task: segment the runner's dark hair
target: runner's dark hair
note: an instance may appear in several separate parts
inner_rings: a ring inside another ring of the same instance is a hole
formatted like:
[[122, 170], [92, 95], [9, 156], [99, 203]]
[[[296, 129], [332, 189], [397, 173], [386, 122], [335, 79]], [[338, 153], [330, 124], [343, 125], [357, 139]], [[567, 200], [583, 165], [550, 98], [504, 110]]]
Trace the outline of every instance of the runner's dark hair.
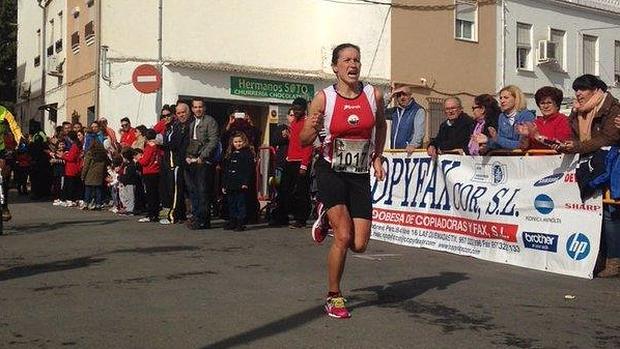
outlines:
[[340, 51], [341, 51], [348, 48], [353, 48], [359, 52], [357, 53], [361, 53], [359, 46], [349, 43], [342, 43], [344, 44], [340, 44], [333, 49], [332, 56], [332, 65], [336, 65], [338, 60]]

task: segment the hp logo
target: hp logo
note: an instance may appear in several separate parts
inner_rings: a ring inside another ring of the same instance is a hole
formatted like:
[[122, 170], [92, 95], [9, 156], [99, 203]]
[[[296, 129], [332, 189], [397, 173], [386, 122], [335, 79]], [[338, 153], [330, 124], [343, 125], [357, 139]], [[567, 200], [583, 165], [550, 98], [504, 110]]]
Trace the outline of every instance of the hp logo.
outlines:
[[554, 203], [552, 199], [548, 196], [544, 194], [541, 194], [536, 197], [534, 202], [534, 206], [538, 212], [545, 215], [550, 213], [553, 211], [554, 207]]
[[575, 233], [570, 236], [567, 242], [566, 246], [567, 252], [570, 258], [578, 261], [582, 260], [588, 256], [590, 251], [590, 242], [586, 235], [579, 233]]

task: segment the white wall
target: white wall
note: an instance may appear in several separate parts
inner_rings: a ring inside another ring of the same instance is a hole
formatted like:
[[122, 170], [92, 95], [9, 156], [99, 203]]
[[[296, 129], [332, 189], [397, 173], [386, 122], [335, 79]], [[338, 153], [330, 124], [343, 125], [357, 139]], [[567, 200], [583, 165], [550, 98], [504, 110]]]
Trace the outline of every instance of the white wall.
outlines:
[[[264, 74], [251, 74], [246, 71], [259, 71], [263, 68], [272, 70], [314, 73], [318, 76], [332, 73], [330, 65], [332, 47], [344, 41], [360, 45], [362, 52], [362, 76], [388, 81], [390, 77], [390, 32], [389, 6], [368, 4], [355, 0], [341, 0], [346, 3], [311, 0], [163, 0], [163, 62], [225, 63], [238, 68], [238, 72], [230, 73], [214, 70], [164, 67], [162, 76], [163, 84], [163, 104], [175, 102], [178, 95], [201, 95], [213, 98], [247, 100], [248, 98], [230, 95], [230, 75], [279, 80], [288, 79]], [[158, 0], [107, 0], [102, 3], [101, 44], [109, 47], [108, 54], [111, 71], [111, 83], [101, 81], [99, 114], [107, 116], [111, 127], [117, 128], [123, 115], [131, 118], [133, 124], [155, 122], [157, 115], [155, 94], [141, 95], [131, 86], [131, 75], [136, 66], [145, 63], [156, 63], [158, 54]], [[321, 80], [312, 80], [316, 91], [332, 82], [332, 78]], [[254, 99], [266, 103], [284, 103], [284, 100]]]
[[26, 122], [31, 118], [40, 117], [40, 113], [37, 108], [42, 102], [42, 95], [41, 91], [42, 81], [42, 65], [38, 67], [34, 67], [34, 58], [43, 53], [43, 48], [38, 46], [36, 30], [41, 29], [42, 21], [42, 10], [38, 6], [36, 1], [26, 0], [18, 0], [18, 19], [17, 48], [17, 86], [18, 90], [21, 82], [30, 82], [31, 86], [30, 102], [19, 98], [15, 113], [17, 118], [23, 118], [22, 122]]
[[164, 0], [165, 21], [164, 30], [164, 55], [166, 59], [199, 62], [225, 62], [238, 65], [305, 70], [323, 70], [331, 73], [329, 63], [332, 48], [341, 42], [350, 42], [361, 46], [364, 68], [369, 69], [378, 44], [378, 53], [370, 76], [389, 79], [390, 73], [389, 48], [390, 42], [390, 25], [389, 16], [382, 36], [381, 30], [390, 6], [372, 5], [353, 0], [346, 0], [342, 3], [313, 0], [265, 0], [259, 1], [237, 0], [184, 0], [180, 1]]
[[[560, 4], [553, 1], [511, 0], [506, 2], [507, 14], [506, 50], [505, 71], [506, 84], [513, 84], [518, 86], [529, 96], [528, 107], [532, 109], [537, 109], [532, 95], [541, 87], [549, 85], [562, 89], [566, 98], [574, 96], [572, 85], [573, 80], [583, 74], [582, 65], [582, 33], [599, 37], [599, 77], [611, 87], [611, 92], [618, 96], [619, 89], [614, 86], [614, 40], [620, 40], [620, 14], [574, 7], [568, 4]], [[544, 67], [536, 66], [536, 53], [538, 40], [549, 39], [549, 32], [551, 28], [566, 31], [565, 50], [565, 72], [556, 72]], [[532, 24], [532, 71], [518, 71], [516, 67], [516, 28], [517, 22]], [[591, 28], [612, 27], [619, 26], [615, 28], [596, 30], [583, 30]], [[501, 76], [501, 65], [498, 65], [498, 76]], [[502, 19], [498, 16], [498, 25]], [[497, 88], [501, 88], [499, 80]]]
[[[105, 116], [108, 121], [108, 126], [117, 131], [120, 127], [120, 120], [124, 117], [129, 117], [134, 127], [143, 124], [148, 127], [153, 126], [157, 119], [159, 112], [156, 108], [156, 94], [143, 94], [137, 91], [133, 86], [131, 82], [133, 72], [135, 68], [144, 63], [140, 62], [134, 62], [118, 63], [111, 64], [111, 75], [112, 83], [110, 84], [102, 80], [100, 87], [100, 105], [99, 116]], [[175, 97], [173, 102], [177, 102]]]

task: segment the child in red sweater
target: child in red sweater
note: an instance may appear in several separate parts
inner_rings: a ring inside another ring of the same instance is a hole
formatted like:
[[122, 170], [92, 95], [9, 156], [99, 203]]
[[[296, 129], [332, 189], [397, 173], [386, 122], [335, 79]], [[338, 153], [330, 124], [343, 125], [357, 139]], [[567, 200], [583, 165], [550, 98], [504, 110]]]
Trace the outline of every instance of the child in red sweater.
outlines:
[[141, 167], [142, 173], [142, 179], [145, 187], [147, 207], [147, 216], [138, 220], [138, 221], [143, 223], [148, 222], [159, 222], [159, 217], [160, 203], [158, 191], [160, 164], [160, 159], [161, 157], [160, 150], [155, 140], [157, 133], [152, 129], [147, 129], [145, 137], [147, 141], [144, 150], [144, 154], [137, 154], [136, 157], [138, 163]]

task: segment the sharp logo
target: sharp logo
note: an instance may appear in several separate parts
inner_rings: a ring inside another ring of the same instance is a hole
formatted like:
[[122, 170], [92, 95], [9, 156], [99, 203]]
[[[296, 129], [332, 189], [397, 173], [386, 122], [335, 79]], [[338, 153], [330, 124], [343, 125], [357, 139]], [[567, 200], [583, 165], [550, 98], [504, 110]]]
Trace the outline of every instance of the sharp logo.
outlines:
[[595, 212], [601, 210], [602, 206], [593, 204], [575, 203], [565, 203], [564, 207], [567, 209], [585, 211]]
[[554, 208], [554, 203], [552, 199], [548, 196], [544, 194], [541, 194], [536, 197], [534, 202], [534, 206], [539, 213], [546, 215], [552, 212]]
[[537, 187], [549, 185], [554, 183], [564, 177], [564, 173], [558, 173], [543, 178], [534, 183], [534, 186]]
[[361, 109], [361, 106], [359, 105], [351, 105], [345, 104], [343, 109], [346, 111], [346, 110], [353, 109]]
[[552, 252], [557, 252], [558, 239], [558, 235], [548, 234], [533, 232], [525, 232], [525, 230], [522, 234], [524, 246], [526, 248], [545, 251]]
[[578, 261], [585, 259], [589, 255], [590, 251], [590, 242], [586, 235], [581, 233], [573, 233], [569, 238], [566, 244], [567, 253], [571, 259]]

